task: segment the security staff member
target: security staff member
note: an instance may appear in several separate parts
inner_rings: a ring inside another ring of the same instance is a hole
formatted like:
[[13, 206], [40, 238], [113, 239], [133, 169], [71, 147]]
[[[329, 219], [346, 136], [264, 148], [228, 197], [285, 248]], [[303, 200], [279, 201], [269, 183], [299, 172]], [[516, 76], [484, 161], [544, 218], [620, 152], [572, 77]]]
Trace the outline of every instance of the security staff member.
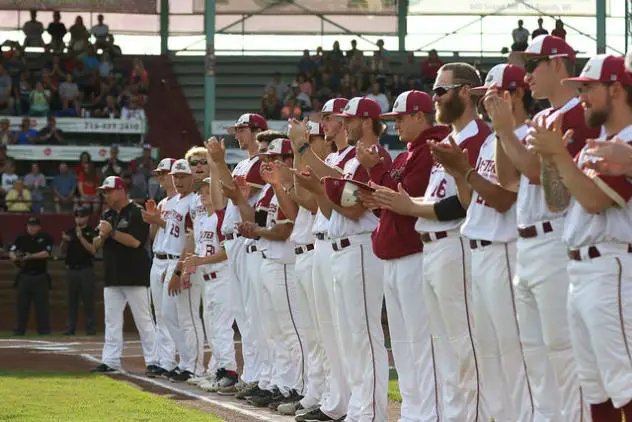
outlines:
[[96, 331], [94, 312], [94, 288], [95, 280], [93, 268], [93, 259], [96, 249], [92, 243], [95, 236], [95, 229], [87, 224], [90, 211], [87, 207], [81, 207], [75, 210], [75, 226], [62, 233], [62, 251], [66, 252], [67, 283], [68, 323], [65, 335], [75, 335], [77, 315], [80, 297], [83, 303], [86, 328], [86, 335], [94, 335]]
[[50, 278], [47, 272], [47, 259], [51, 256], [53, 241], [50, 235], [41, 231], [41, 224], [38, 217], [30, 217], [27, 222], [26, 233], [18, 236], [10, 249], [10, 258], [19, 269], [15, 282], [17, 289], [17, 326], [14, 332], [15, 335], [24, 335], [26, 331], [31, 300], [34, 302], [37, 322], [37, 332], [41, 335], [50, 334], [50, 319], [49, 300]]

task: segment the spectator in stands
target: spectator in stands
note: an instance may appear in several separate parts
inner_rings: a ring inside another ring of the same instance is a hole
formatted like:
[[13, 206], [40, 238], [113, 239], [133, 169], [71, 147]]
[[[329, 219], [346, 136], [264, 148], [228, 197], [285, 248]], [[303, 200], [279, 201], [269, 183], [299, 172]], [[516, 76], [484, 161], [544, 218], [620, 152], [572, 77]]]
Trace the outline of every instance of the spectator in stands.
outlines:
[[518, 27], [513, 30], [512, 33], [513, 42], [512, 47], [512, 51], [525, 51], [528, 45], [528, 41], [530, 33], [527, 29], [523, 27], [523, 20], [518, 20]]
[[28, 117], [24, 117], [20, 127], [20, 131], [16, 134], [17, 140], [18, 145], [26, 145], [30, 144], [35, 143], [38, 133], [35, 129], [31, 127], [31, 122]]
[[50, 65], [49, 76], [53, 79], [59, 82], [65, 81], [67, 75], [63, 68], [61, 60], [61, 56], [57, 55], [52, 56], [52, 61]]
[[413, 52], [409, 52], [407, 56], [407, 61], [401, 76], [403, 76], [406, 78], [410, 76], [417, 77], [420, 75], [420, 69], [415, 62], [415, 56]]
[[286, 98], [291, 98], [295, 99], [298, 105], [304, 110], [308, 110], [312, 108], [311, 101], [311, 97], [305, 93], [300, 90], [299, 83], [293, 82], [291, 88], [292, 89]]
[[403, 76], [398, 74], [394, 74], [392, 81], [389, 85], [390, 98], [396, 98], [402, 93], [409, 89], [408, 88], [406, 80]]
[[[16, 140], [14, 135], [10, 129], [10, 121], [6, 118], [2, 118], [0, 121], [0, 144], [5, 146], [9, 144], [15, 144]], [[5, 154], [6, 152], [6, 146], [5, 148]]]
[[356, 74], [365, 70], [366, 66], [364, 55], [362, 51], [356, 49], [353, 55], [349, 58], [348, 65], [349, 70], [352, 74]]
[[15, 162], [13, 159], [7, 158], [3, 167], [3, 171], [0, 177], [0, 198], [2, 201], [3, 208], [6, 208], [5, 198], [7, 193], [12, 189], [15, 183], [19, 179], [15, 171]]
[[99, 201], [97, 189], [99, 182], [99, 178], [97, 175], [96, 169], [93, 163], [89, 162], [84, 162], [82, 165], [82, 170], [78, 177], [78, 182], [77, 186], [80, 199], [79, 200], [79, 205], [88, 207], [94, 212]]
[[551, 35], [561, 38], [565, 40], [567, 34], [565, 29], [564, 28], [564, 24], [562, 20], [561, 19], [557, 19], [556, 21], [555, 28], [551, 33]]
[[313, 93], [313, 85], [311, 81], [306, 77], [306, 75], [301, 73], [297, 75], [296, 82], [301, 93], [302, 92], [311, 97]]
[[115, 99], [112, 95], [107, 95], [106, 97], [105, 106], [96, 109], [92, 112], [95, 117], [106, 118], [119, 118], [120, 114], [118, 106]]
[[338, 40], [333, 43], [332, 51], [327, 54], [327, 59], [328, 63], [332, 68], [335, 73], [340, 72], [345, 61], [344, 55], [341, 49]]
[[17, 102], [16, 107], [17, 111], [19, 115], [24, 115], [29, 113], [30, 109], [30, 95], [32, 91], [32, 85], [30, 77], [30, 73], [27, 71], [21, 72], [20, 79], [18, 85], [14, 89], [14, 95]]
[[50, 90], [46, 90], [42, 82], [38, 81], [35, 86], [35, 90], [31, 91], [29, 99], [30, 104], [29, 115], [36, 117], [46, 116], [50, 109], [51, 98], [51, 94]]
[[[1, 184], [1, 177], [5, 170], [5, 166], [10, 158], [7, 154], [7, 146], [4, 144], [0, 144], [0, 182]], [[3, 187], [0, 183], [0, 189]]]
[[33, 212], [42, 212], [44, 205], [44, 193], [46, 186], [46, 178], [40, 170], [39, 164], [34, 161], [31, 165], [31, 171], [24, 178], [24, 186], [30, 191], [32, 200], [32, 208]]
[[12, 81], [11, 77], [6, 70], [4, 66], [0, 65], [0, 114], [8, 114], [12, 115], [14, 112], [14, 101], [12, 95]]
[[99, 68], [100, 64], [98, 57], [97, 58], [95, 49], [92, 45], [88, 45], [86, 50], [86, 54], [80, 59], [84, 65], [85, 69], [89, 72], [93, 72]]
[[78, 179], [82, 172], [83, 173], [85, 166], [83, 165], [92, 163], [91, 156], [88, 152], [85, 151], [80, 154], [79, 160], [79, 164], [75, 167], [75, 174]]
[[110, 156], [105, 165], [101, 168], [101, 173], [104, 179], [110, 176], [121, 176], [124, 170], [124, 166], [123, 162], [118, 159], [119, 153], [119, 148], [114, 144], [110, 149]]
[[50, 98], [49, 107], [50, 111], [57, 111], [61, 110], [62, 105], [59, 96], [59, 81], [51, 76], [47, 69], [43, 69], [41, 73], [41, 80], [45, 91], [48, 91], [50, 94]]
[[121, 111], [121, 119], [127, 120], [130, 119], [145, 119], [146, 117], [144, 109], [139, 106], [136, 97], [132, 97], [130, 100], [128, 105], [123, 107]]
[[543, 19], [541, 18], [539, 18], [537, 22], [538, 24], [538, 28], [533, 31], [531, 35], [532, 39], [535, 38], [540, 35], [547, 35], [548, 33], [548, 31], [544, 28], [543, 27]]
[[130, 77], [131, 82], [140, 86], [147, 89], [149, 85], [149, 77], [147, 72], [141, 59], [135, 58], [133, 61], [133, 65]]
[[53, 20], [48, 26], [47, 31], [51, 37], [51, 42], [48, 47], [54, 54], [58, 54], [63, 52], [65, 45], [63, 39], [68, 31], [65, 25], [61, 20], [61, 16], [59, 11], [53, 11]]
[[357, 48], [357, 41], [354, 39], [352, 39], [350, 45], [351, 43], [351, 49], [346, 52], [346, 57], [349, 61], [359, 50]]
[[54, 178], [52, 184], [55, 207], [57, 213], [72, 211], [75, 201], [74, 195], [77, 187], [77, 181], [75, 176], [70, 172], [66, 163], [63, 162], [59, 164], [59, 173]]
[[106, 38], [107, 46], [107, 51], [110, 55], [112, 57], [118, 57], [122, 55], [122, 52], [119, 46], [115, 44], [114, 36], [112, 34], [108, 34]]
[[150, 144], [144, 144], [143, 149], [142, 156], [135, 160], [138, 165], [138, 170], [143, 176], [145, 180], [146, 185], [152, 175], [152, 171], [156, 168], [156, 164], [151, 156], [152, 149]]
[[107, 52], [104, 52], [101, 56], [100, 62], [99, 65], [99, 71], [101, 78], [105, 79], [106, 78], [111, 74], [114, 69], [114, 66], [110, 56]]
[[95, 37], [95, 41], [94, 46], [98, 49], [107, 49], [107, 36], [109, 33], [109, 26], [104, 23], [104, 18], [102, 14], [99, 14], [97, 18], [98, 24], [92, 27], [91, 30], [92, 35]]
[[319, 46], [316, 51], [316, 53], [312, 56], [312, 60], [314, 63], [317, 70], [324, 64], [324, 57], [323, 48]]
[[312, 72], [316, 69], [316, 65], [310, 56], [309, 50], [303, 50], [303, 55], [299, 61], [298, 65], [298, 69], [299, 73], [303, 74], [307, 74]]
[[266, 89], [273, 88], [276, 94], [277, 100], [282, 103], [287, 93], [288, 89], [288, 85], [282, 82], [281, 78], [281, 74], [279, 72], [275, 72], [272, 77], [272, 81], [266, 85]]
[[135, 200], [139, 200], [139, 202], [143, 202], [146, 200], [148, 191], [147, 182], [144, 174], [139, 171], [138, 165], [136, 161], [132, 160], [129, 164], [129, 169], [124, 172], [124, 178], [127, 182], [129, 179], [129, 185], [132, 189], [130, 197]]
[[386, 113], [390, 108], [390, 102], [387, 96], [381, 91], [381, 87], [380, 83], [376, 82], [372, 84], [372, 89], [370, 93], [367, 93], [366, 97], [372, 99], [377, 102], [380, 106], [382, 113]]
[[292, 119], [290, 118], [301, 119], [302, 110], [293, 97], [291, 97], [286, 100], [284, 107], [281, 110], [280, 115], [281, 113], [281, 119], [283, 120]]
[[5, 199], [8, 212], [18, 212], [27, 213], [31, 211], [32, 205], [32, 199], [30, 191], [25, 188], [23, 180], [19, 178], [17, 178], [12, 188], [8, 190]]
[[31, 20], [27, 22], [23, 25], [23, 32], [25, 35], [24, 47], [44, 47], [44, 42], [42, 36], [44, 29], [43, 24], [37, 20], [37, 10], [30, 10]]
[[47, 117], [47, 125], [38, 132], [37, 138], [37, 142], [41, 144], [52, 145], [58, 145], [64, 143], [63, 136], [63, 132], [57, 127], [56, 122], [56, 117], [51, 115]]
[[59, 95], [62, 102], [64, 112], [68, 115], [68, 111], [72, 111], [71, 115], [74, 117], [78, 116], [80, 111], [80, 93], [78, 85], [74, 81], [71, 73], [66, 75], [66, 80], [60, 84], [59, 91]]
[[4, 62], [5, 69], [11, 78], [12, 83], [12, 87], [16, 87], [19, 82], [21, 73], [23, 73], [26, 69], [26, 62], [21, 48], [17, 48], [14, 53], [9, 59]]
[[269, 120], [278, 120], [280, 117], [280, 109], [281, 111], [280, 103], [277, 98], [273, 87], [269, 86], [266, 89], [261, 101], [261, 114]]
[[428, 52], [428, 57], [422, 62], [421, 67], [421, 71], [422, 83], [425, 85], [432, 85], [436, 79], [437, 73], [440, 67], [444, 65], [444, 62], [439, 58], [436, 50], [433, 49]]
[[77, 56], [81, 56], [86, 50], [89, 44], [90, 34], [84, 24], [81, 16], [77, 16], [74, 24], [70, 28], [71, 40], [70, 38], [69, 48], [72, 53]]

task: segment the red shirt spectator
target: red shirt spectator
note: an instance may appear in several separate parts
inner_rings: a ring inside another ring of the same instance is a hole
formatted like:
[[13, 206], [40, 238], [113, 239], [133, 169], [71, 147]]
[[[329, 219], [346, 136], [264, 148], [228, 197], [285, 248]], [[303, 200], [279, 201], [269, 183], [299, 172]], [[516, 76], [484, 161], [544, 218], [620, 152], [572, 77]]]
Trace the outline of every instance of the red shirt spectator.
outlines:
[[556, 26], [554, 30], [552, 30], [551, 35], [558, 37], [564, 40], [565, 40], [566, 34], [567, 34], [564, 28], [564, 25], [562, 20], [558, 19], [557, 21], [556, 19]]
[[445, 64], [438, 57], [437, 51], [433, 49], [429, 53], [427, 59], [422, 62], [421, 67], [421, 71], [422, 77], [425, 82], [433, 82], [436, 78], [438, 70]]

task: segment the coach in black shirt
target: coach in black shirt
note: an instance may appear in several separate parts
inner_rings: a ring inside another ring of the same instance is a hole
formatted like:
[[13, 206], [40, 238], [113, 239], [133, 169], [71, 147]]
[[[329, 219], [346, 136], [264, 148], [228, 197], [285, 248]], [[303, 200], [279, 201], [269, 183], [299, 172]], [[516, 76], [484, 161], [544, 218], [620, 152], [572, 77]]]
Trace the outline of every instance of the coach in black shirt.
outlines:
[[51, 236], [41, 231], [41, 223], [37, 217], [30, 217], [27, 223], [26, 233], [18, 236], [10, 249], [10, 258], [19, 269], [15, 283], [17, 290], [17, 326], [13, 334], [20, 335], [25, 335], [31, 300], [34, 302], [36, 314], [38, 334], [50, 334], [50, 319], [49, 300], [50, 278], [47, 272], [47, 260], [51, 255], [53, 244]]
[[92, 243], [96, 234], [95, 229], [87, 224], [90, 211], [87, 207], [81, 207], [75, 210], [75, 226], [62, 233], [62, 249], [66, 254], [65, 264], [67, 269], [68, 317], [68, 323], [65, 335], [75, 335], [79, 300], [83, 301], [86, 330], [86, 335], [94, 335], [96, 331], [94, 312], [94, 288], [95, 280], [93, 268], [93, 256], [97, 250]]
[[149, 225], [143, 221], [140, 206], [129, 199], [123, 179], [117, 176], [108, 176], [99, 189], [103, 194], [109, 208], [102, 214], [98, 235], [93, 242], [96, 248], [103, 247], [105, 271], [104, 305], [105, 311], [105, 339], [101, 364], [92, 372], [111, 373], [121, 369], [121, 354], [123, 347], [123, 315], [126, 304], [130, 305], [135, 324], [139, 332], [147, 370], [157, 368], [157, 362], [155, 346], [155, 327], [151, 312], [149, 300], [149, 275], [150, 271], [149, 258], [145, 245], [149, 236]]

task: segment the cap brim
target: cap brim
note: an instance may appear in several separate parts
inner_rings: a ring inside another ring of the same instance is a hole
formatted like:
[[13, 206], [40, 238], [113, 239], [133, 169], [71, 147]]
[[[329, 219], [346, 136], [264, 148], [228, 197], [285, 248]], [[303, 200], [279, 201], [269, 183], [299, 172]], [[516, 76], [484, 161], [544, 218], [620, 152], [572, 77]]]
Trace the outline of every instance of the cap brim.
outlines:
[[98, 187], [97, 190], [104, 191], [116, 190], [116, 188], [108, 187]]
[[344, 179], [344, 180], [353, 184], [362, 189], [372, 192], [374, 192], [376, 189], [365, 183], [358, 181], [350, 179]]
[[562, 84], [565, 86], [573, 88], [577, 88], [578, 86], [583, 84], [590, 83], [600, 82], [599, 80], [591, 79], [593, 78], [581, 77], [574, 77], [572, 78], [567, 78], [562, 80]]
[[387, 112], [389, 113], [384, 113], [380, 115], [380, 119], [386, 120], [390, 120], [395, 119], [398, 117], [408, 114], [412, 114], [411, 113], [399, 112]]
[[168, 175], [176, 175], [180, 174], [187, 175], [191, 175], [194, 173], [190, 172], [182, 172], [178, 171], [174, 172], [173, 171], [168, 173], [170, 174]]
[[234, 125], [227, 128], [227, 133], [231, 134], [235, 132], [237, 130], [235, 129], [249, 127], [249, 125], [247, 124], [241, 124], [239, 125]]
[[164, 169], [154, 169], [153, 171], [152, 169], [152, 174], [156, 175], [161, 174], [167, 174], [171, 171]]

